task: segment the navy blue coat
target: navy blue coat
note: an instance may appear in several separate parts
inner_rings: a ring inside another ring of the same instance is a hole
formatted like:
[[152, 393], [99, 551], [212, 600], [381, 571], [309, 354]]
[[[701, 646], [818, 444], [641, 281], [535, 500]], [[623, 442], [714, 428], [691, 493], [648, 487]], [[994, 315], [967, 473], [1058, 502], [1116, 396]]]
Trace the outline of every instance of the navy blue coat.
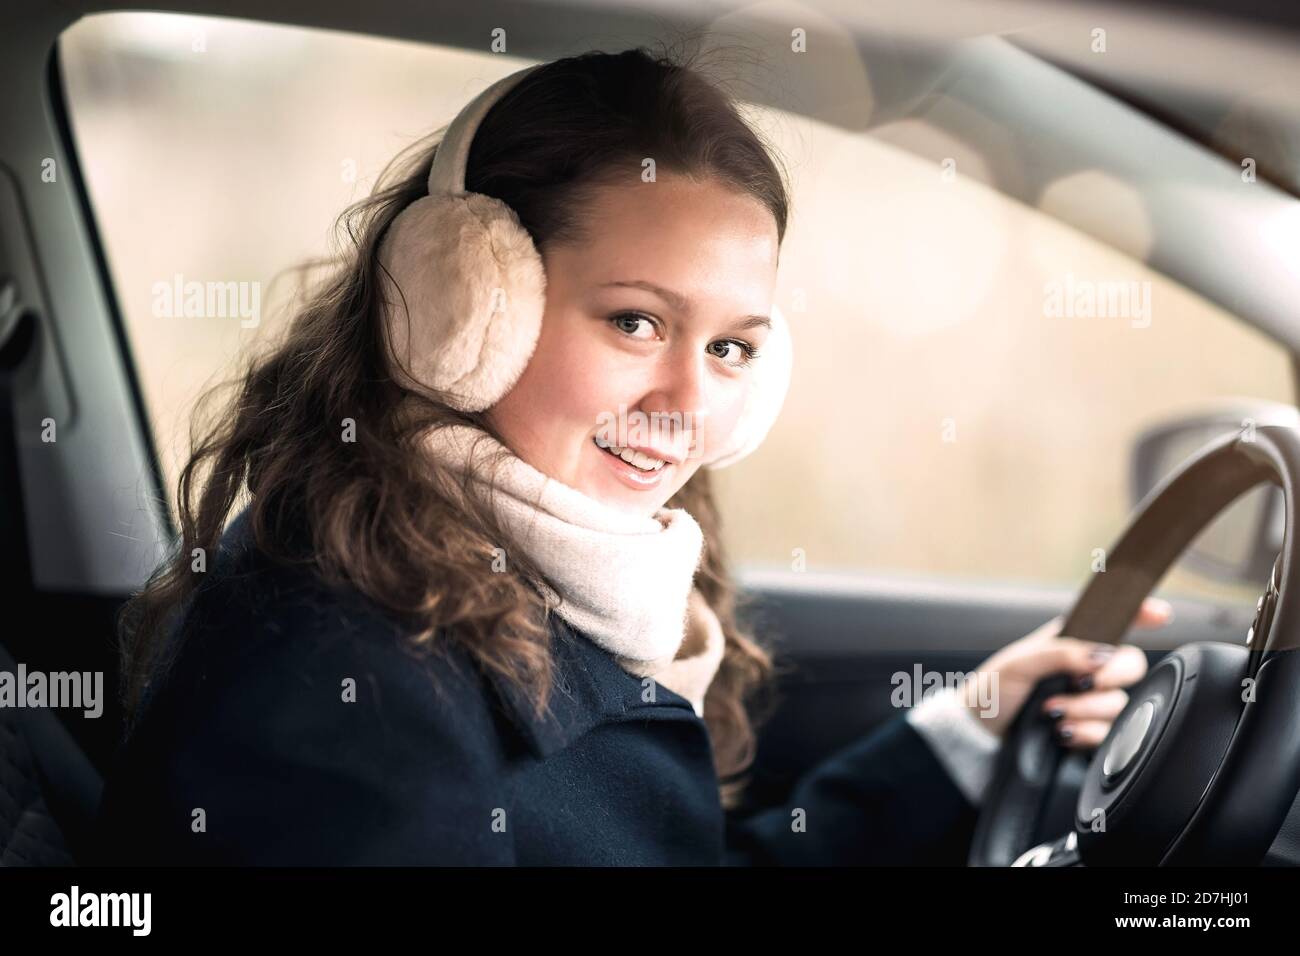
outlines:
[[[825, 759], [799, 781], [787, 804], [730, 820], [721, 808], [706, 726], [685, 698], [661, 686], [653, 703], [642, 701], [640, 680], [622, 670], [608, 653], [553, 615], [556, 680], [547, 717], [535, 719], [526, 700], [506, 682], [480, 671], [462, 651], [423, 663], [401, 648], [395, 622], [355, 592], [331, 590], [309, 572], [277, 565], [250, 544], [245, 511], [227, 530], [220, 554], [180, 624], [175, 665], [107, 775], [92, 864], [322, 865], [363, 864], [481, 865], [964, 864], [977, 812], [902, 715]], [[355, 702], [344, 700], [344, 681], [355, 680]], [[429, 674], [439, 680], [443, 694], [431, 692]]]

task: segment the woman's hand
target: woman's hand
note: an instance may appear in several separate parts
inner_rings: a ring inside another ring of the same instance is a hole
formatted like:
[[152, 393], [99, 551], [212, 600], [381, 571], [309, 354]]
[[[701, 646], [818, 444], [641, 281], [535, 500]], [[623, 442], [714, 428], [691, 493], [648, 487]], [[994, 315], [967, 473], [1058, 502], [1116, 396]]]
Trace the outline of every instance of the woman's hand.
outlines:
[[[1120, 688], [1134, 684], [1143, 677], [1148, 667], [1144, 651], [1131, 644], [1112, 645], [1082, 640], [1058, 634], [1063, 619], [1057, 616], [1021, 639], [1012, 642], [988, 658], [966, 681], [977, 680], [976, 691], [963, 694], [966, 704], [995, 736], [1002, 737], [1040, 679], [1061, 671], [1074, 675], [1074, 692], [1047, 697], [1042, 710], [1057, 713], [1057, 736], [1068, 748], [1095, 748], [1104, 740], [1113, 721], [1127, 704], [1128, 694]], [[1172, 618], [1172, 605], [1161, 599], [1147, 597], [1135, 619], [1134, 626], [1147, 629], [1163, 626]], [[989, 690], [993, 690], [996, 706], [989, 708]]]

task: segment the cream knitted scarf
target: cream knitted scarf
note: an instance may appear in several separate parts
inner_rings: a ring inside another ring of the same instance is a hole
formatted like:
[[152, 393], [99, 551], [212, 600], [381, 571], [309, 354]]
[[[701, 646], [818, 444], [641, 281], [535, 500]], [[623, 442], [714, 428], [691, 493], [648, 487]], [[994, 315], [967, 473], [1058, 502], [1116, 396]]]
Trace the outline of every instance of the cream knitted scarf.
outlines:
[[[609, 652], [626, 672], [648, 678], [689, 700], [698, 715], [703, 716], [703, 699], [723, 656], [725, 642], [720, 623], [692, 581], [702, 553], [703, 535], [699, 525], [686, 510], [661, 508], [652, 516], [631, 514], [597, 500], [538, 471], [481, 430], [458, 424], [429, 430], [424, 437], [424, 446], [435, 459], [459, 474], [471, 474], [471, 488], [490, 507], [514, 542], [558, 589], [560, 603], [555, 611], [585, 636]], [[500, 467], [493, 467], [495, 456], [504, 452], [506, 457]]]

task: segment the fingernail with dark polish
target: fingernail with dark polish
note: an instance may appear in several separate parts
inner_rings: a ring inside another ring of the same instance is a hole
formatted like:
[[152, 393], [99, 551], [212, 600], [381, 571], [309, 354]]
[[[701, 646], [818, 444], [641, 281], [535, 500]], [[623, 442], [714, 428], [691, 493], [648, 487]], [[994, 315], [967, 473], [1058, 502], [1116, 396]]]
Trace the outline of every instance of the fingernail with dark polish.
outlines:
[[1091, 689], [1094, 684], [1094, 679], [1092, 675], [1085, 675], [1076, 679], [1074, 683], [1075, 689], [1081, 691], [1085, 691]]
[[1059, 707], [1054, 707], [1047, 711], [1048, 718], [1052, 720], [1057, 720], [1064, 716], [1064, 710]]
[[1064, 728], [1058, 728], [1056, 732], [1057, 738], [1063, 742], [1071, 739], [1073, 735], [1073, 729], [1066, 727]]

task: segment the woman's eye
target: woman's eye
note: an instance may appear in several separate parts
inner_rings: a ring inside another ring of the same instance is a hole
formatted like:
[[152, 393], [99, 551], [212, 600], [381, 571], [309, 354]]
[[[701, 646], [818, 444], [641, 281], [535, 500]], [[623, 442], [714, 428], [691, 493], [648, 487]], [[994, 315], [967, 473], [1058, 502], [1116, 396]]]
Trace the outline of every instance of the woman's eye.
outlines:
[[712, 344], [716, 346], [720, 346], [725, 349], [730, 347], [733, 351], [725, 353], [714, 352], [728, 364], [738, 367], [748, 367], [758, 355], [758, 349], [747, 341], [731, 339], [733, 340], [725, 340]]
[[[730, 339], [712, 343], [709, 347], [713, 354], [732, 367], [743, 368], [749, 366], [759, 354], [758, 348], [746, 341], [737, 339]], [[654, 337], [657, 324], [654, 319], [641, 313], [624, 311], [610, 316], [609, 321], [627, 336], [644, 341]], [[637, 335], [638, 328], [642, 323], [648, 327], [649, 335]]]
[[644, 336], [636, 336], [637, 327], [638, 323], [646, 323], [653, 332], [653, 321], [647, 316], [633, 312], [620, 312], [611, 317], [610, 321], [622, 331], [633, 337], [644, 338]]

